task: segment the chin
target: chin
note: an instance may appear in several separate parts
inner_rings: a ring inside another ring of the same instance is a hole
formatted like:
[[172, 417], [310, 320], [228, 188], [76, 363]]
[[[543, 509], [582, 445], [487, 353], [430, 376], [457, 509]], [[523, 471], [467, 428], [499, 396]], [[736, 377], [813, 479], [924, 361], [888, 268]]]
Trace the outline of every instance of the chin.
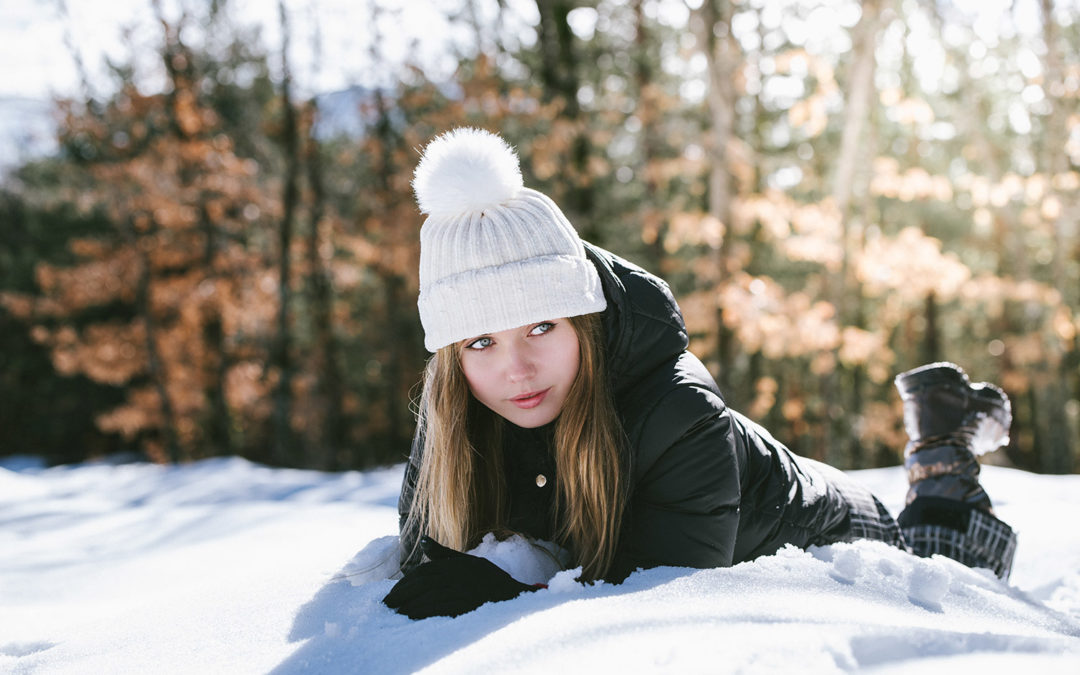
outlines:
[[513, 411], [514, 414], [502, 415], [506, 420], [519, 427], [527, 429], [536, 428], [547, 424], [553, 421], [558, 415], [557, 410], [553, 415], [549, 412], [542, 414], [520, 414], [520, 411]]

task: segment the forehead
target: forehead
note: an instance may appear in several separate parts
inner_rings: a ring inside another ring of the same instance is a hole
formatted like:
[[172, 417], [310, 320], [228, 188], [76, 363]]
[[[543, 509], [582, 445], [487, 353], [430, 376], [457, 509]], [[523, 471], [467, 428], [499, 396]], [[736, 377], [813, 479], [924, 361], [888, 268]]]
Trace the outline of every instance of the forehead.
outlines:
[[496, 338], [503, 337], [507, 337], [526, 332], [539, 325], [545, 323], [560, 323], [569, 327], [571, 325], [569, 319], [561, 318], [550, 318], [538, 320], [527, 324], [504, 330], [481, 333], [462, 340], [461, 342], [467, 342], [482, 337], [491, 337]]
[[505, 330], [482, 333], [457, 341], [454, 345], [459, 353], [464, 350], [470, 344], [480, 338], [492, 338], [495, 342], [499, 342], [528, 335], [538, 325], [549, 323], [560, 325], [564, 329], [555, 331], [554, 334], [560, 334], [565, 338], [573, 338], [576, 343], [580, 338], [578, 331], [574, 324], [573, 320], [567, 317], [559, 317], [555, 318], [543, 319], [531, 323]]
[[529, 324], [520, 326], [504, 330], [482, 333], [471, 338], [467, 338], [466, 341], [480, 337], [492, 337], [496, 338], [512, 336], [513, 335], [532, 328], [535, 324]]

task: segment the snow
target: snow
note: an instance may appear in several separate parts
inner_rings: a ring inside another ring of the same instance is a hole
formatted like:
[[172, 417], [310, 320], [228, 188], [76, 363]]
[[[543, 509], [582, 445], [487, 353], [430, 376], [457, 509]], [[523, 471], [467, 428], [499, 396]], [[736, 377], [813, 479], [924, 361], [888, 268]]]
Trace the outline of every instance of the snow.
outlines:
[[[576, 570], [555, 573], [553, 548], [542, 553], [526, 541], [484, 542], [478, 551], [528, 581], [547, 576], [550, 587], [458, 617], [412, 621], [382, 606], [396, 562], [396, 498], [403, 467], [335, 474], [261, 467], [239, 459], [213, 459], [178, 467], [106, 463], [47, 468], [25, 458], [5, 458], [0, 470], [0, 673], [201, 673], [612, 672], [989, 673], [1039, 669], [1040, 675], [1080, 671], [1080, 476], [1042, 476], [988, 465], [982, 475], [999, 515], [1018, 530], [1021, 542], [1010, 583], [943, 558], [919, 559], [873, 541], [801, 550], [793, 548], [727, 569], [662, 568], [635, 573], [623, 585], [578, 583]], [[906, 486], [901, 468], [852, 472], [897, 512]]]

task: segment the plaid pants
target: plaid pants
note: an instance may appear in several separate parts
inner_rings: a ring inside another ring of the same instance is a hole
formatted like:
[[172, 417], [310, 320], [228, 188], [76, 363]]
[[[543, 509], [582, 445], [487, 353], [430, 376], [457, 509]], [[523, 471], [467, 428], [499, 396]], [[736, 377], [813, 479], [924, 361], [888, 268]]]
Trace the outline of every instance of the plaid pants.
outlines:
[[828, 473], [829, 482], [843, 497], [849, 507], [848, 530], [837, 538], [843, 541], [866, 539], [883, 541], [919, 556], [943, 555], [974, 568], [988, 568], [1004, 581], [1009, 578], [1018, 539], [1011, 527], [991, 514], [955, 500], [927, 497], [917, 498], [895, 519], [878, 499], [866, 488], [839, 471]]
[[898, 519], [907, 545], [914, 554], [926, 557], [938, 553], [971, 567], [991, 569], [1001, 579], [1008, 580], [1017, 544], [1017, 536], [1010, 526], [989, 513], [952, 500], [923, 497], [915, 500], [901, 513]]

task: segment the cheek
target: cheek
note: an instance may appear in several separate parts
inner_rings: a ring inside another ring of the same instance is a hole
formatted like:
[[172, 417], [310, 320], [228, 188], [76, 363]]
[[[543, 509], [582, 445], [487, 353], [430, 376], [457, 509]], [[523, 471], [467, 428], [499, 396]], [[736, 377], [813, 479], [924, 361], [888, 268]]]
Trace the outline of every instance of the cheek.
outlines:
[[464, 356], [461, 361], [462, 371], [471, 393], [479, 400], [483, 401], [487, 398], [487, 394], [491, 389], [494, 376], [489, 366], [480, 358]]
[[568, 387], [577, 376], [580, 365], [580, 357], [579, 344], [575, 335], [574, 339], [563, 346], [561, 357], [558, 362], [565, 365], [561, 373], [561, 378]]
[[471, 390], [475, 390], [480, 371], [471, 361], [471, 359], [463, 358], [461, 364], [462, 372], [470, 389]]

